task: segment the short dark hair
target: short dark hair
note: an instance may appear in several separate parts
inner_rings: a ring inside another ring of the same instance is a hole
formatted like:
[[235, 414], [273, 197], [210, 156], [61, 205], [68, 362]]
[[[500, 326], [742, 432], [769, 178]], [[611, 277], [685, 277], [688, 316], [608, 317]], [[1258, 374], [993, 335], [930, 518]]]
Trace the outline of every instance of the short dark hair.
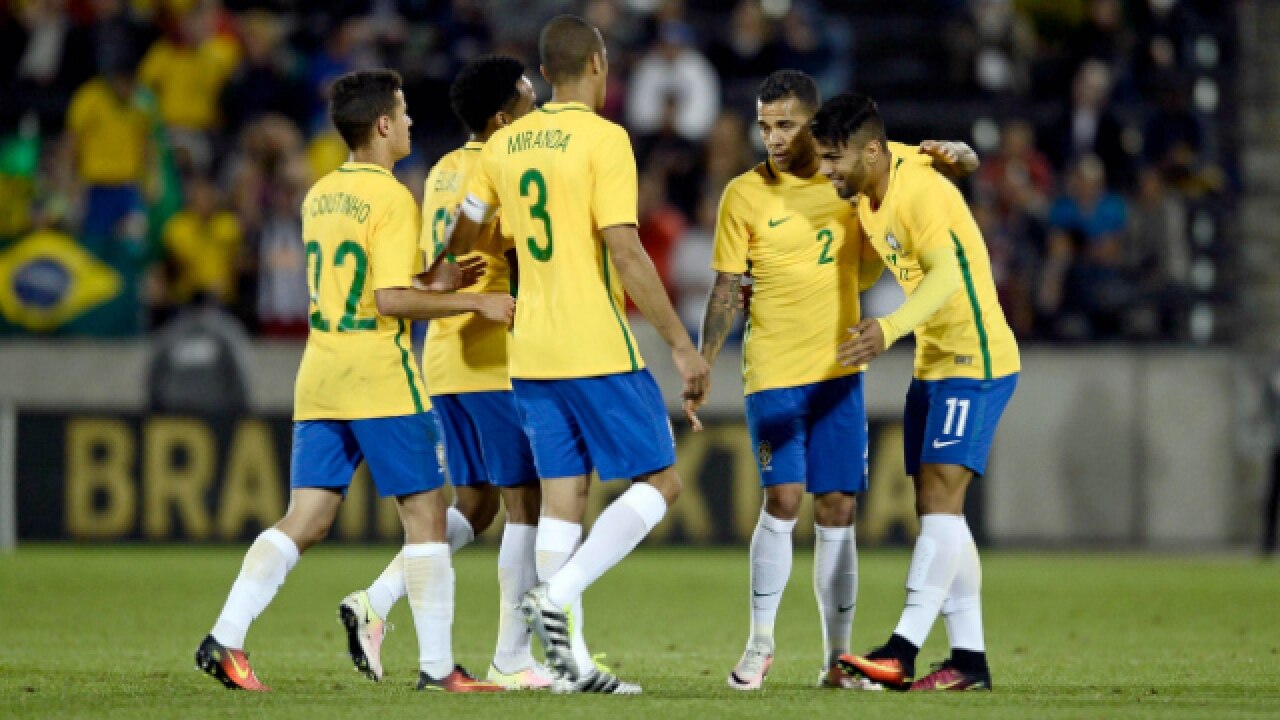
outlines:
[[816, 110], [820, 104], [820, 94], [816, 81], [806, 73], [797, 70], [786, 69], [773, 72], [760, 85], [757, 99], [762, 103], [771, 103], [790, 98], [795, 98], [811, 110]]
[[378, 117], [392, 115], [396, 105], [395, 93], [402, 88], [402, 78], [397, 72], [387, 69], [377, 69], [346, 73], [331, 84], [329, 108], [330, 119], [350, 150], [355, 150], [369, 142]]
[[851, 93], [841, 93], [824, 103], [811, 120], [810, 128], [815, 140], [825, 145], [840, 146], [847, 145], [857, 133], [864, 130], [873, 134], [873, 138], [885, 143], [886, 139], [884, 125], [876, 103], [868, 96]]
[[602, 40], [596, 29], [580, 17], [571, 15], [560, 15], [548, 22], [541, 32], [539, 38], [539, 48], [540, 62], [552, 84], [581, 77], [591, 56], [602, 49]]
[[498, 112], [510, 109], [518, 97], [517, 84], [524, 73], [523, 64], [517, 59], [502, 55], [484, 55], [468, 63], [459, 73], [451, 85], [449, 93], [450, 104], [455, 114], [472, 133], [484, 132], [489, 119]]

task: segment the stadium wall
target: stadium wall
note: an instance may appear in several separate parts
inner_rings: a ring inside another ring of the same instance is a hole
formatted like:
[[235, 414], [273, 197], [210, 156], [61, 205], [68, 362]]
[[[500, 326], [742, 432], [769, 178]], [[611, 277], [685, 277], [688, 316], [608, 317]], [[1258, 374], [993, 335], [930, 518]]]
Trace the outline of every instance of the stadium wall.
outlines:
[[[1248, 543], [1257, 536], [1270, 435], [1259, 423], [1262, 404], [1239, 360], [1226, 350], [1114, 348], [1026, 350], [1020, 386], [999, 429], [988, 478], [977, 483], [971, 510], [982, 538], [993, 544], [1217, 549]], [[238, 541], [274, 519], [284, 507], [293, 378], [302, 347], [292, 343], [257, 343], [249, 355], [251, 415], [240, 418], [191, 418], [148, 415], [145, 381], [150, 349], [146, 343], [4, 341], [0, 346], [0, 402], [16, 406], [14, 469], [18, 539]], [[742, 542], [749, 538], [759, 503], [753, 452], [744, 429], [736, 347], [717, 363], [705, 434], [688, 434], [677, 417], [680, 469], [690, 490], [659, 532], [660, 539], [685, 542]], [[911, 368], [910, 352], [898, 350], [875, 362], [865, 386], [872, 425], [871, 490], [861, 503], [860, 538], [869, 545], [907, 540], [915, 532], [910, 485], [902, 472], [900, 411]], [[377, 502], [366, 483], [357, 487], [335, 533], [352, 541], [396, 538], [394, 508]], [[647, 361], [669, 396], [677, 380], [668, 356], [650, 328], [636, 327]], [[596, 507], [621, 488], [613, 484], [597, 495]], [[811, 531], [811, 521], [801, 519], [802, 537]]]

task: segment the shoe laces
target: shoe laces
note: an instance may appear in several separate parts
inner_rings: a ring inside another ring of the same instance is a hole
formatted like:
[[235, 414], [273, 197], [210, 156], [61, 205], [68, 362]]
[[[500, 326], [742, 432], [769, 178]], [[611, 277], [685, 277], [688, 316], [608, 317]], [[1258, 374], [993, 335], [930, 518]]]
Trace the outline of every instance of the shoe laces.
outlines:
[[757, 646], [751, 646], [745, 652], [739, 664], [739, 668], [746, 674], [751, 675], [757, 674], [761, 672], [767, 659], [771, 653], [765, 648]]

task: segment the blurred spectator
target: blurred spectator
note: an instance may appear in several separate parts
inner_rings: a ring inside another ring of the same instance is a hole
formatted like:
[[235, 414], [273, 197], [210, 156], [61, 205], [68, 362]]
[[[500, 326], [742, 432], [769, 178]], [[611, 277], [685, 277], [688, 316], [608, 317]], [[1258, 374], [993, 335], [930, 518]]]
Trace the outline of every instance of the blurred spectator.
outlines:
[[280, 173], [289, 169], [291, 163], [305, 160], [302, 137], [297, 128], [284, 117], [272, 114], [263, 117], [246, 127], [241, 136], [238, 152], [228, 163], [231, 193], [231, 205], [240, 219], [245, 234], [255, 233], [260, 229], [270, 202], [270, 192]]
[[[641, 174], [638, 185], [638, 201], [639, 237], [675, 305], [679, 303], [672, 277], [672, 264], [675, 251], [686, 228], [686, 220], [679, 210], [666, 200], [665, 176], [658, 172], [651, 171]], [[636, 308], [631, 304], [630, 308], [633, 312]]]
[[8, 108], [0, 111], [0, 127], [12, 125], [22, 112], [34, 112], [43, 135], [55, 134], [62, 131], [63, 118], [72, 93], [96, 73], [92, 45], [87, 43], [84, 31], [74, 24], [68, 12], [66, 0], [32, 0], [15, 6], [19, 14], [8, 22], [0, 21], [0, 38], [7, 61], [3, 66], [13, 68], [13, 77], [0, 79], [0, 90], [4, 90]]
[[999, 151], [983, 160], [977, 176], [979, 192], [997, 198], [1003, 207], [1015, 206], [1033, 214], [1043, 214], [1047, 207], [1048, 198], [1054, 190], [1054, 173], [1047, 159], [1035, 147], [1034, 128], [1025, 120], [1016, 119], [1008, 121], [1001, 130]]
[[747, 126], [742, 117], [734, 111], [727, 110], [718, 117], [702, 148], [702, 184], [701, 193], [717, 203], [723, 189], [731, 179], [756, 164], [747, 133]]
[[713, 67], [695, 47], [692, 28], [682, 23], [668, 23], [661, 28], [658, 44], [636, 66], [629, 89], [626, 114], [627, 124], [633, 131], [643, 134], [659, 132], [667, 111], [674, 112], [674, 130], [686, 140], [696, 141], [702, 139], [710, 129], [719, 111], [720, 95], [719, 80]]
[[716, 32], [707, 54], [722, 81], [724, 93], [723, 100], [725, 105], [741, 114], [754, 116], [756, 95], [759, 85], [767, 75], [780, 67], [778, 46], [772, 39], [767, 19], [758, 0], [740, 0], [733, 10], [727, 34]]
[[989, 253], [993, 277], [1002, 309], [1015, 333], [1020, 336], [1030, 335], [1034, 330], [1034, 312], [1031, 300], [1035, 278], [1033, 274], [1038, 262], [1038, 256], [1033, 247], [1025, 241], [1027, 234], [1017, 221], [1019, 216], [1013, 213], [1002, 213], [993, 201], [982, 200], [971, 205], [976, 222], [981, 231]]
[[1139, 296], [1130, 314], [1128, 331], [1140, 337], [1178, 337], [1184, 325], [1183, 316], [1188, 303], [1188, 285], [1191, 263], [1191, 250], [1187, 234], [1187, 210], [1181, 199], [1169, 189], [1161, 173], [1153, 168], [1146, 168], [1140, 173], [1136, 196], [1131, 208], [1124, 262], [1130, 281]]
[[173, 307], [187, 305], [200, 295], [224, 306], [235, 301], [237, 267], [242, 241], [242, 231], [236, 215], [225, 209], [220, 201], [220, 191], [208, 176], [197, 175], [190, 178], [185, 186], [186, 206], [165, 224], [162, 237], [169, 271], [168, 300]]
[[660, 174], [665, 180], [667, 196], [682, 212], [691, 213], [697, 202], [700, 189], [700, 179], [697, 165], [698, 145], [684, 137], [677, 130], [678, 99], [669, 95], [662, 101], [663, 111], [661, 124], [657, 132], [639, 136], [634, 143], [637, 163], [641, 171]]
[[180, 166], [206, 172], [212, 167], [213, 151], [208, 134], [222, 121], [218, 101], [224, 85], [239, 61], [239, 48], [233, 40], [213, 33], [218, 10], [217, 5], [206, 1], [174, 23], [171, 33], [152, 44], [138, 71], [140, 81], [156, 93], [161, 118], [168, 128], [170, 141], [181, 156]]
[[288, 117], [296, 126], [304, 126], [308, 120], [306, 89], [294, 76], [296, 61], [291, 52], [282, 45], [284, 28], [280, 18], [264, 11], [255, 10], [245, 14], [240, 23], [245, 56], [244, 61], [230, 78], [221, 99], [226, 131], [231, 134], [239, 133], [246, 124], [268, 113], [278, 113]]
[[707, 299], [714, 283], [715, 274], [711, 269], [718, 196], [707, 194], [699, 203], [695, 224], [684, 233], [674, 251], [671, 266], [671, 282], [674, 288], [675, 306], [685, 326], [694, 334], [699, 331]]
[[1034, 31], [1029, 22], [1015, 10], [1011, 0], [975, 0], [967, 6], [967, 11], [949, 28], [948, 37], [952, 58], [951, 68], [952, 80], [966, 88], [982, 91], [995, 96], [1024, 95], [1029, 89], [1031, 63], [1036, 47]]
[[1209, 150], [1204, 126], [1200, 118], [1190, 107], [1187, 80], [1176, 76], [1167, 76], [1158, 83], [1158, 104], [1147, 120], [1144, 133], [1144, 161], [1155, 166], [1164, 174], [1166, 179], [1187, 194], [1197, 196], [1207, 191], [1220, 189], [1222, 182], [1220, 173], [1206, 156]]
[[1069, 41], [1069, 50], [1074, 68], [1078, 68], [1090, 60], [1097, 60], [1110, 67], [1115, 75], [1123, 79], [1128, 76], [1128, 62], [1133, 41], [1124, 21], [1123, 10], [1120, 0], [1087, 0], [1085, 20], [1075, 31]]
[[1080, 68], [1074, 80], [1070, 102], [1041, 136], [1045, 153], [1059, 172], [1065, 172], [1081, 155], [1092, 154], [1101, 159], [1112, 187], [1128, 187], [1131, 181], [1131, 157], [1125, 148], [1123, 139], [1124, 127], [1110, 106], [1111, 71], [1099, 60], [1087, 60]]
[[779, 67], [800, 70], [815, 78], [821, 87], [829, 87], [833, 68], [836, 58], [830, 42], [822, 26], [819, 10], [811, 4], [796, 2], [781, 20], [778, 54]]
[[309, 306], [306, 265], [299, 208], [312, 180], [304, 163], [294, 162], [287, 165], [278, 181], [271, 185], [268, 211], [256, 236], [256, 305], [248, 315], [257, 317], [260, 334], [277, 337], [305, 337], [308, 327], [307, 322]]
[[135, 76], [130, 66], [118, 65], [106, 69], [104, 73], [79, 88], [73, 97], [67, 114], [67, 131], [64, 143], [64, 156], [73, 169], [69, 176], [83, 192], [83, 221], [81, 227], [81, 241], [92, 251], [103, 258], [116, 249], [114, 240], [118, 237], [140, 241], [145, 234], [145, 209], [142, 188], [146, 177], [150, 152], [149, 119], [137, 101]]
[[1051, 333], [1073, 339], [1112, 337], [1119, 330], [1119, 311], [1123, 307], [1125, 290], [1122, 274], [1124, 258], [1124, 234], [1128, 225], [1124, 199], [1106, 189], [1105, 171], [1101, 161], [1093, 156], [1084, 156], [1073, 166], [1066, 184], [1066, 193], [1055, 200], [1049, 214], [1048, 256], [1039, 299], [1040, 309], [1052, 316], [1063, 314], [1065, 322], [1055, 324]]

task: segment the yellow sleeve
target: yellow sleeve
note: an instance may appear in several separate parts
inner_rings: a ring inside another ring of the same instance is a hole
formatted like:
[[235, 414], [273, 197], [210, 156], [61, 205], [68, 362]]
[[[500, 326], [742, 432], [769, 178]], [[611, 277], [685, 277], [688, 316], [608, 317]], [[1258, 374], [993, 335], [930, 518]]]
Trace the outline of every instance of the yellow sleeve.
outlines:
[[859, 292], [863, 292], [871, 288], [881, 277], [884, 273], [885, 267], [883, 260], [865, 235], [861, 233], [859, 263]]
[[911, 190], [904, 194], [897, 209], [902, 215], [902, 219], [908, 231], [912, 250], [922, 256], [936, 248], [953, 249], [950, 227], [950, 199], [946, 194], [959, 192], [951, 182], [932, 169], [919, 169], [913, 174]]
[[747, 220], [751, 211], [751, 206], [735, 183], [730, 183], [723, 193], [718, 210], [713, 247], [712, 269], [724, 273], [745, 273], [748, 268], [749, 241], [752, 234], [751, 226]]
[[591, 208], [597, 227], [601, 229], [618, 225], [637, 225], [638, 199], [637, 171], [634, 154], [627, 132], [620, 127], [613, 126], [603, 141], [592, 150], [592, 161], [594, 180], [592, 191]]
[[960, 286], [960, 277], [958, 261], [953, 250], [949, 248], [934, 248], [920, 255], [920, 262], [923, 276], [915, 290], [898, 309], [889, 315], [878, 319], [885, 341], [886, 349], [903, 336], [930, 318]]
[[83, 85], [75, 92], [69, 107], [67, 117], [67, 127], [75, 134], [81, 134], [90, 126], [93, 113], [93, 105], [96, 97], [94, 81], [91, 80]]
[[143, 84], [154, 89], [157, 86], [167, 64], [167, 49], [164, 41], [160, 40], [153, 44], [144, 57], [139, 67], [137, 76], [139, 81]]
[[417, 272], [419, 259], [418, 249], [419, 225], [418, 208], [407, 188], [400, 187], [392, 196], [391, 204], [372, 229], [370, 238], [370, 259], [373, 290], [412, 286], [412, 276]]
[[481, 151], [482, 155], [480, 161], [476, 163], [467, 183], [467, 191], [461, 204], [461, 210], [469, 218], [477, 223], [482, 224], [490, 220], [499, 207], [499, 198], [489, 170], [491, 155], [487, 147]]

